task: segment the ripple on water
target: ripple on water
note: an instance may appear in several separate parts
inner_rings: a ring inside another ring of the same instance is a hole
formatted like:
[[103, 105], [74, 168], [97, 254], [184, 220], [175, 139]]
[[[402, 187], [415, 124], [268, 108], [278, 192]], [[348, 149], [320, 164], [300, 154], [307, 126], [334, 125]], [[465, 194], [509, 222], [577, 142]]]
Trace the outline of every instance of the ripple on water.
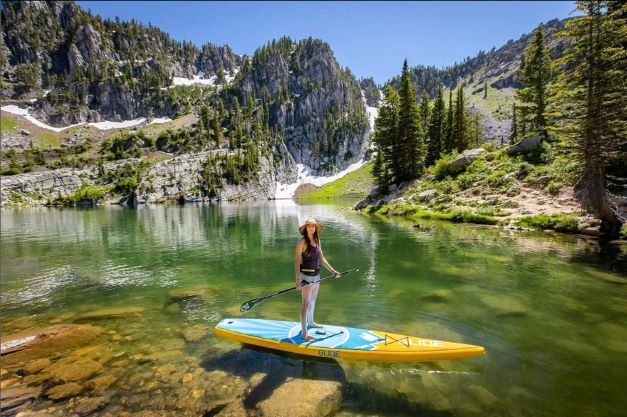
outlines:
[[34, 306], [50, 304], [54, 298], [54, 293], [65, 288], [73, 288], [81, 285], [81, 277], [77, 272], [76, 268], [68, 265], [49, 269], [42, 274], [30, 277], [19, 283], [19, 287], [15, 288], [18, 283], [13, 283], [3, 286], [3, 290], [0, 296], [3, 305], [8, 308], [17, 307], [24, 305]]

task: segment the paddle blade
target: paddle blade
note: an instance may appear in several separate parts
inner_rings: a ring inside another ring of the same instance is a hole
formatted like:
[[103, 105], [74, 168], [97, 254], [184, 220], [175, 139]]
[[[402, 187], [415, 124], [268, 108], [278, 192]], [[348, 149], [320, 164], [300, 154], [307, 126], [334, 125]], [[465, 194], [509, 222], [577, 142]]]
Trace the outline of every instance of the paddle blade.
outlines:
[[244, 303], [240, 306], [240, 312], [245, 312], [249, 310], [263, 300], [259, 299], [252, 299], [254, 300], [250, 300]]

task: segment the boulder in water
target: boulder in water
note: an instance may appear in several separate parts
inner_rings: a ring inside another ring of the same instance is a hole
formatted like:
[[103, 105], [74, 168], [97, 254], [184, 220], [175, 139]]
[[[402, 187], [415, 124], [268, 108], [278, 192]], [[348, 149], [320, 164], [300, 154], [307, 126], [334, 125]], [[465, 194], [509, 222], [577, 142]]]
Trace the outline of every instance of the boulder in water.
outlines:
[[273, 391], [272, 395], [268, 398], [260, 402], [257, 406], [261, 416], [319, 417], [324, 417], [333, 415], [340, 409], [342, 401], [341, 383], [336, 381], [309, 380], [303, 379], [293, 379], [283, 384]]
[[36, 359], [54, 356], [62, 353], [85, 345], [93, 340], [101, 333], [102, 329], [97, 326], [77, 324], [62, 324], [43, 328], [31, 329], [7, 336], [0, 347], [3, 365], [6, 366], [22, 362], [28, 362]]

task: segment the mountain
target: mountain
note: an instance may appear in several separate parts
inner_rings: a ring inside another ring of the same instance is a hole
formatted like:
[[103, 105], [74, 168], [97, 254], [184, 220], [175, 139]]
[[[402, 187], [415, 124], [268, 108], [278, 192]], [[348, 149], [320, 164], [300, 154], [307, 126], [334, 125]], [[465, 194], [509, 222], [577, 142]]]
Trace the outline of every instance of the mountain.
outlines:
[[[412, 79], [416, 89], [416, 96], [419, 100], [425, 90], [433, 100], [440, 86], [447, 91], [462, 86], [471, 107], [480, 114], [485, 130], [486, 139], [500, 144], [501, 140], [508, 142], [514, 91], [521, 86], [517, 82], [517, 77], [524, 51], [531, 39], [531, 33], [526, 33], [516, 40], [510, 40], [500, 48], [494, 48], [488, 52], [481, 51], [475, 56], [466, 58], [461, 62], [441, 69], [431, 66], [418, 66], [411, 68]], [[568, 44], [564, 39], [558, 39], [555, 35], [564, 28], [565, 20], [553, 19], [542, 26], [551, 59], [559, 58]], [[384, 84], [389, 84], [398, 89], [400, 85], [400, 74]], [[487, 84], [488, 96], [484, 98], [484, 88]]]
[[55, 126], [63, 126], [84, 122], [97, 122], [105, 119], [114, 121], [175, 114], [179, 105], [164, 89], [171, 85], [173, 77], [190, 77], [201, 72], [205, 77], [218, 76], [224, 77], [224, 73], [235, 73], [243, 60], [227, 46], [203, 45], [200, 49], [188, 42], [178, 42], [157, 28], [132, 22], [113, 21], [86, 13], [75, 2], [39, 1], [5, 1], [2, 11], [3, 43], [0, 47], [0, 61], [9, 65], [3, 65], [2, 99], [6, 100], [28, 97], [41, 88], [50, 92], [36, 102], [34, 114], [41, 120]]
[[[262, 108], [262, 124], [283, 137], [285, 145], [296, 162], [305, 164], [318, 174], [333, 174], [359, 159], [363, 154], [369, 125], [359, 83], [349, 70], [339, 66], [329, 45], [319, 40], [309, 39], [297, 42], [285, 37], [260, 47], [251, 58], [237, 55], [227, 46], [203, 45], [200, 49], [188, 42], [178, 42], [157, 28], [132, 22], [110, 21], [86, 12], [73, 2], [8, 1], [2, 11], [3, 43], [0, 47], [1, 61], [7, 64], [2, 75], [2, 99], [32, 101], [31, 115], [54, 126], [64, 126], [87, 122], [116, 121], [167, 116], [172, 118], [199, 112], [202, 105], [220, 89], [220, 113], [237, 98], [243, 108]], [[175, 86], [177, 77], [186, 81], [192, 78], [202, 79], [215, 87], [193, 90]]]
[[329, 45], [319, 40], [308, 39], [297, 42], [285, 37], [259, 48], [252, 58], [250, 66], [245, 65], [236, 81], [242, 103], [252, 98], [262, 103], [271, 127], [284, 133], [284, 142], [297, 163], [302, 163], [322, 174], [330, 174], [338, 167], [343, 168], [359, 159], [363, 154], [366, 136], [369, 126], [359, 84], [349, 70], [340, 68]]

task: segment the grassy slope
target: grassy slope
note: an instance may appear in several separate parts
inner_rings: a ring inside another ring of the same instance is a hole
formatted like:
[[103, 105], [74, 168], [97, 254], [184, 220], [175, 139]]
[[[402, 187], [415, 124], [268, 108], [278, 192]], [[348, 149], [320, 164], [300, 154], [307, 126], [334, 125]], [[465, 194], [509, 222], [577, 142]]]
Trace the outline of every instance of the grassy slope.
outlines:
[[166, 123], [157, 124], [153, 124], [145, 126], [141, 129], [146, 135], [152, 137], [156, 137], [163, 131], [170, 129], [175, 131], [183, 127], [190, 126], [198, 121], [199, 117], [192, 114], [188, 114]]
[[514, 102], [513, 96], [515, 90], [512, 88], [496, 89], [488, 86], [488, 95], [485, 99], [483, 90], [472, 95], [472, 92], [484, 86], [472, 85], [464, 88], [464, 94], [467, 101], [472, 107], [472, 104], [483, 109], [497, 120], [511, 119], [512, 113], [512, 106]]
[[32, 133], [30, 134], [32, 135], [24, 136], [24, 141], [32, 141], [34, 147], [44, 149], [58, 147], [61, 142], [61, 133], [59, 133], [40, 128], [19, 116], [14, 115], [4, 112], [2, 112], [0, 116], [0, 123], [2, 127], [2, 136], [9, 135], [13, 136], [20, 135], [21, 130], [24, 129]]
[[340, 179], [316, 189], [312, 192], [308, 193], [306, 192], [298, 196], [298, 200], [315, 201], [325, 200], [335, 198], [365, 198], [368, 194], [373, 185], [372, 168], [373, 163], [369, 162], [357, 170], [350, 173]]
[[[546, 149], [542, 155], [537, 155], [538, 159], [556, 158], [548, 163], [526, 160], [521, 156], [514, 158], [507, 156], [505, 148], [486, 152], [467, 167], [465, 171], [454, 175], [442, 175], [445, 160], [430, 169], [427, 174], [406, 189], [403, 199], [380, 207], [370, 207], [365, 211], [387, 215], [400, 215], [416, 219], [423, 218], [450, 220], [460, 222], [492, 224], [502, 223], [506, 224], [515, 219], [521, 226], [564, 231], [576, 231], [580, 206], [573, 198], [572, 192], [575, 164], [571, 156], [557, 155], [550, 149]], [[432, 189], [436, 193], [427, 197], [420, 197], [420, 193]]]

